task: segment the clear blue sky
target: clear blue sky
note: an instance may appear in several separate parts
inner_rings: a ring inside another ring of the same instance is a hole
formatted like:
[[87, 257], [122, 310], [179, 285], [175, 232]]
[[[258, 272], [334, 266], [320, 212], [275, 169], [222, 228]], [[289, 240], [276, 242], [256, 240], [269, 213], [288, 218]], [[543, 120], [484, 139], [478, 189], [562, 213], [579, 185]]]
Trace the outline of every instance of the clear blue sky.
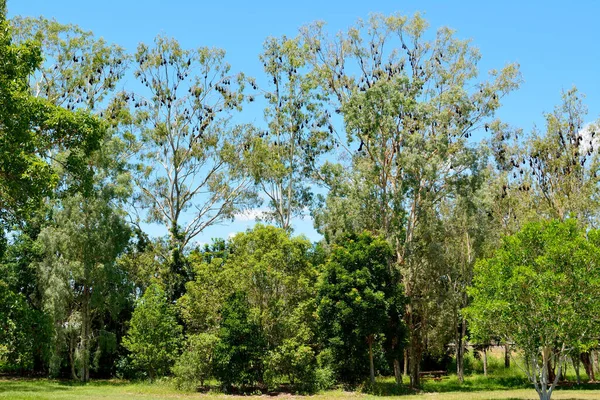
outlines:
[[[471, 38], [482, 54], [481, 71], [500, 67], [509, 62], [519, 62], [524, 80], [522, 88], [506, 99], [499, 115], [505, 122], [529, 130], [535, 124], [542, 125], [542, 112], [549, 112], [560, 100], [561, 90], [576, 86], [586, 95], [590, 122], [600, 117], [600, 34], [599, 30], [600, 2], [590, 0], [574, 1], [401, 1], [267, 1], [117, 0], [90, 1], [82, 0], [8, 0], [9, 15], [52, 17], [63, 23], [74, 23], [132, 51], [140, 41], [150, 43], [158, 33], [175, 37], [186, 47], [213, 46], [226, 49], [233, 68], [255, 76], [261, 76], [261, 65], [258, 58], [264, 39], [269, 36], [295, 35], [299, 26], [317, 20], [327, 21], [331, 32], [345, 29], [358, 18], [366, 18], [370, 12], [411, 14], [421, 10], [433, 28], [445, 25], [457, 30], [458, 37]], [[243, 230], [253, 221], [236, 221], [233, 225], [210, 228], [198, 241], [209, 241], [212, 236], [226, 236], [231, 232]], [[309, 221], [296, 223], [296, 232], [305, 233], [312, 239], [318, 238]]]

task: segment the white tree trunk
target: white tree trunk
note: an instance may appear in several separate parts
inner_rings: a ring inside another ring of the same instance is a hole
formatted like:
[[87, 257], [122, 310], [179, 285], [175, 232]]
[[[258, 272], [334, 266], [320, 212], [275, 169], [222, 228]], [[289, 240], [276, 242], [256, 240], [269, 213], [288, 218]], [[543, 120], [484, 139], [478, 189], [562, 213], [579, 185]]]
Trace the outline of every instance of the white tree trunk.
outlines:
[[484, 376], [487, 377], [487, 364], [488, 366], [487, 359], [487, 347], [484, 347], [483, 350], [483, 364]]

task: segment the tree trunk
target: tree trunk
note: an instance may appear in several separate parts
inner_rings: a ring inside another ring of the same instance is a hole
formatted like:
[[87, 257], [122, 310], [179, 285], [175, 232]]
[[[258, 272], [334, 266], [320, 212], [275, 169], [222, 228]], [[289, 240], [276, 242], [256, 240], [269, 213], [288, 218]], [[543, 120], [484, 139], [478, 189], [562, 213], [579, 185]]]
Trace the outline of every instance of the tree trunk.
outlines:
[[586, 373], [588, 376], [588, 382], [592, 382], [595, 381], [595, 377], [593, 365], [592, 360], [591, 352], [582, 352], [580, 355], [580, 359], [582, 363], [584, 366]]
[[75, 348], [74, 339], [72, 335], [69, 335], [69, 359], [71, 370], [71, 377], [74, 381], [75, 380], [79, 379], [75, 367], [75, 363], [74, 356]]
[[483, 366], [484, 376], [487, 377], [487, 347], [484, 347], [483, 350]]
[[593, 357], [593, 363], [596, 373], [599, 373], [600, 375], [600, 367], [599, 363], [600, 353], [599, 351], [594, 351], [593, 353], [592, 351]]
[[508, 343], [505, 343], [504, 348], [505, 346], [504, 363], [505, 368], [510, 368], [510, 347]]
[[86, 284], [84, 288], [83, 320], [82, 323], [82, 370], [81, 379], [84, 383], [89, 381], [89, 359], [90, 354], [89, 350], [90, 326], [90, 290], [89, 285]]
[[547, 360], [547, 367], [548, 381], [554, 381], [556, 377], [555, 370], [555, 366], [557, 365], [552, 365], [552, 362], [551, 357], [548, 357]]
[[404, 349], [403, 354], [403, 374], [404, 376], [408, 376], [409, 372], [408, 374], [408, 350], [406, 349]]
[[[464, 383], [464, 355], [465, 347], [463, 342], [466, 332], [466, 322], [464, 318], [462, 318], [460, 330], [455, 325], [456, 349], [457, 373], [458, 378], [460, 383]], [[455, 322], [457, 318], [456, 316]]]
[[[562, 348], [558, 354], [558, 358], [550, 346], [542, 348], [542, 366], [539, 372], [538, 367], [537, 355], [533, 354], [530, 361], [531, 363], [531, 373], [529, 377], [533, 382], [537, 393], [538, 393], [540, 400], [550, 400], [552, 392], [556, 386], [558, 379], [562, 372], [562, 362], [564, 358], [565, 345], [563, 344]], [[555, 367], [558, 364], [558, 373], [554, 375], [554, 379], [550, 380], [550, 376], [553, 359]], [[538, 382], [538, 371], [540, 379]]]
[[393, 361], [394, 373], [397, 386], [402, 384], [402, 376], [400, 367], [400, 363], [398, 359], [396, 357]]
[[374, 340], [373, 335], [370, 335], [367, 340], [368, 340], [369, 350], [370, 373], [370, 375], [371, 383], [374, 384], [375, 382], [375, 377], [374, 364], [372, 347], [373, 341]]
[[575, 370], [576, 377], [576, 381], [577, 385], [580, 385], [581, 383], [580, 370], [580, 366], [579, 357], [576, 355], [575, 355], [571, 357], [571, 358], [574, 370]]
[[419, 376], [420, 368], [420, 358], [418, 342], [418, 338], [414, 334], [411, 339], [411, 345], [409, 348], [409, 359], [410, 381], [410, 387], [414, 389], [420, 387], [420, 374]]
[[420, 364], [419, 340], [415, 326], [412, 305], [410, 302], [407, 306], [408, 320], [408, 324], [410, 335], [410, 344], [408, 348], [409, 361], [410, 377], [410, 387], [414, 389], [420, 386], [419, 368]]

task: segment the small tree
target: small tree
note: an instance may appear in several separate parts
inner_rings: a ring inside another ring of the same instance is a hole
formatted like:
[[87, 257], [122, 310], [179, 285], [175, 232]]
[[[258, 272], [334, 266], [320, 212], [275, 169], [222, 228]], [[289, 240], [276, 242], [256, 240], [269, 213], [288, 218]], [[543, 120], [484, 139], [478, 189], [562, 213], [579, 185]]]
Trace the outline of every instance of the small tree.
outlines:
[[[478, 262], [475, 269], [474, 283], [469, 293], [473, 296], [473, 303], [466, 311], [474, 330], [487, 330], [507, 341], [511, 341], [524, 352], [526, 364], [525, 369], [541, 400], [549, 400], [559, 378], [564, 360], [570, 350], [582, 343], [597, 338], [600, 332], [600, 250], [599, 243], [600, 231], [580, 231], [575, 220], [570, 219], [563, 222], [556, 221], [529, 223], [518, 233], [505, 239], [503, 244], [494, 257]], [[558, 372], [552, 382], [549, 378], [549, 365], [553, 360], [558, 366]]]
[[135, 367], [146, 371], [152, 381], [157, 376], [167, 374], [176, 358], [182, 339], [182, 328], [177, 322], [175, 314], [172, 308], [167, 302], [165, 291], [159, 284], [153, 283], [146, 290], [143, 296], [139, 301], [133, 313], [129, 330], [123, 341], [124, 346], [131, 352], [131, 358]]
[[184, 350], [177, 362], [173, 368], [173, 372], [176, 376], [178, 386], [198, 386], [196, 385], [204, 386], [205, 381], [213, 376], [213, 358], [215, 346], [218, 342], [218, 337], [210, 333], [201, 333], [188, 336]]
[[349, 236], [340, 245], [334, 246], [330, 260], [326, 264], [318, 287], [318, 315], [322, 332], [327, 341], [326, 346], [331, 348], [337, 367], [338, 376], [350, 381], [360, 380], [366, 375], [365, 360], [369, 359], [371, 381], [374, 382], [375, 373], [373, 352], [376, 342], [388, 332], [395, 331], [398, 335], [399, 329], [390, 329], [389, 324], [392, 320], [401, 325], [400, 316], [404, 301], [392, 267], [393, 254], [390, 245], [385, 241], [365, 233], [358, 236]]
[[250, 307], [246, 294], [242, 292], [237, 292], [229, 297], [222, 309], [222, 319], [219, 334], [220, 341], [217, 345], [215, 351], [215, 375], [226, 388], [235, 384], [244, 386], [254, 384], [263, 380], [263, 359], [266, 352], [265, 340], [260, 325], [250, 314]]

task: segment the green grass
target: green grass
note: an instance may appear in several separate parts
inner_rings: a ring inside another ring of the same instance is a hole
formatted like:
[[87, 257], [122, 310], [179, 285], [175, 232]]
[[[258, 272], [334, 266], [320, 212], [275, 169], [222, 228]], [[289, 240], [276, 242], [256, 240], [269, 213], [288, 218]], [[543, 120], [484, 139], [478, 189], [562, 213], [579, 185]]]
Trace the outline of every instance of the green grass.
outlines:
[[[398, 387], [392, 378], [379, 378], [374, 386], [353, 391], [333, 390], [311, 396], [301, 396], [282, 394], [277, 397], [287, 400], [334, 400], [341, 399], [374, 400], [392, 397], [399, 397], [403, 400], [464, 400], [501, 399], [505, 400], [526, 399], [537, 399], [537, 395], [522, 371], [513, 364], [510, 369], [505, 369], [501, 359], [491, 358], [489, 364], [489, 377], [483, 376], [479, 359], [467, 359], [467, 375], [462, 385], [454, 373], [440, 380], [426, 379], [422, 382], [422, 390], [417, 393], [404, 386]], [[252, 397], [259, 400], [271, 398], [270, 396], [233, 396], [215, 392], [206, 394], [192, 392], [178, 391], [170, 379], [152, 384], [143, 382], [134, 382], [114, 380], [93, 381], [85, 386], [77, 382], [42, 379], [20, 379], [0, 378], [0, 400], [8, 399], [15, 400], [56, 400], [60, 399], [71, 400], [97, 400], [104, 399], [127, 400], [190, 399], [208, 400], [213, 399], [228, 400]], [[578, 386], [559, 387], [553, 395], [553, 399], [600, 399], [600, 384], [585, 384]], [[569, 370], [567, 375], [572, 382], [576, 379], [573, 371]], [[582, 378], [585, 382], [587, 377], [582, 372]]]
[[[207, 400], [211, 399], [230, 400], [249, 396], [233, 396], [216, 393], [205, 394], [177, 391], [169, 381], [150, 384], [114, 380], [104, 381], [94, 381], [86, 385], [71, 382], [42, 379], [0, 379], [0, 399], [23, 400], [40, 400], [75, 399], [95, 400], [104, 399], [127, 400], [190, 399]], [[504, 399], [508, 400], [519, 399], [536, 399], [535, 391], [529, 387], [519, 388], [499, 386], [502, 381], [494, 380], [490, 383], [486, 383], [486, 378], [479, 376], [469, 376], [463, 385], [459, 385], [454, 375], [440, 381], [424, 381], [423, 393], [415, 394], [405, 388], [398, 390], [391, 379], [380, 379], [371, 394], [338, 390], [329, 391], [312, 396], [279, 395], [287, 400], [298, 399], [323, 400], [351, 399], [362, 400], [375, 400], [397, 395], [404, 400], [455, 400]], [[600, 385], [590, 386], [583, 384], [581, 388], [559, 389], [552, 398], [558, 399], [600, 399]], [[266, 399], [270, 396], [253, 396], [253, 398]]]

